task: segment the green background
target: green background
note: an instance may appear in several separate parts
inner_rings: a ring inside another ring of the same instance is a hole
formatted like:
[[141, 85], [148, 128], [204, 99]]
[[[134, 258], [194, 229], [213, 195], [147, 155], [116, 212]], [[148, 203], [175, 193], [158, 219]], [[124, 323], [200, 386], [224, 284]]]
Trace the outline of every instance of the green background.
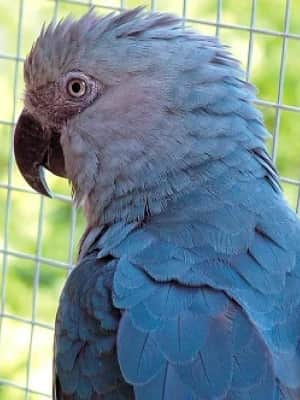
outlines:
[[[67, 182], [52, 176], [48, 180], [56, 196], [54, 200], [44, 199], [30, 191], [13, 163], [9, 162], [12, 129], [11, 122], [16, 119], [22, 107], [22, 96], [24, 89], [22, 75], [22, 63], [43, 23], [51, 20], [54, 14], [58, 19], [71, 13], [77, 17], [88, 9], [84, 1], [27, 0], [22, 1], [0, 0], [0, 221], [0, 253], [2, 270], [0, 277], [1, 299], [1, 311], [5, 316], [1, 318], [0, 357], [0, 381], [9, 380], [22, 387], [30, 386], [31, 393], [0, 383], [0, 400], [41, 399], [47, 398], [34, 392], [51, 393], [51, 359], [53, 331], [48, 328], [53, 325], [58, 298], [74, 254], [76, 254], [79, 237], [84, 228], [84, 222], [81, 212], [76, 213], [69, 200], [70, 189]], [[250, 66], [250, 79], [258, 88], [260, 100], [277, 103], [283, 37], [263, 34], [263, 30], [283, 32], [286, 2], [282, 0], [257, 0], [253, 35], [246, 30], [235, 30], [229, 27], [233, 24], [246, 27], [250, 25], [252, 0], [223, 0], [220, 20], [223, 25], [218, 33], [222, 41], [231, 47], [233, 53], [242, 63], [245, 69], [248, 63], [248, 51], [250, 36], [253, 44]], [[300, 112], [281, 110], [279, 117], [279, 137], [276, 164], [282, 177], [297, 181], [300, 176]], [[294, 0], [291, 4], [288, 32], [292, 37], [286, 40], [285, 70], [281, 100], [283, 104], [300, 107], [300, 40], [296, 39], [300, 32], [300, 1]], [[192, 20], [188, 23], [203, 33], [213, 35], [217, 32], [214, 24], [217, 14], [217, 0], [191, 0], [186, 2], [186, 17]], [[156, 0], [156, 9], [169, 11], [182, 15], [183, 0]], [[258, 106], [263, 111], [268, 128], [273, 134], [276, 124], [276, 108]], [[296, 207], [299, 186], [283, 182], [283, 186], [291, 206]], [[116, 0], [98, 1], [92, 4], [119, 7], [121, 2]], [[150, 1], [129, 0], [124, 5], [129, 8], [141, 4], [150, 6]], [[13, 187], [25, 189], [29, 192], [7, 189], [8, 183]], [[108, 12], [106, 8], [96, 8], [97, 13]], [[208, 24], [199, 23], [195, 20], [206, 20]], [[267, 144], [272, 150], [272, 140]], [[32, 319], [36, 323], [32, 329]], [[26, 259], [21, 256], [24, 252]]]

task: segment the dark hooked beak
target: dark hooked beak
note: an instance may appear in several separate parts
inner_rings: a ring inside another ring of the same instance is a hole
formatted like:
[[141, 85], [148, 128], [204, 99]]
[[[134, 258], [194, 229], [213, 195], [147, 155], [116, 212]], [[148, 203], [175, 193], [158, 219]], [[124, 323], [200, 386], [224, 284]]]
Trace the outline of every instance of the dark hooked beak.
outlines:
[[14, 151], [17, 164], [20, 171], [27, 183], [35, 190], [41, 194], [51, 197], [51, 193], [45, 180], [43, 166], [56, 175], [66, 177], [64, 157], [60, 142], [60, 133], [54, 129], [45, 131], [41, 125], [31, 114], [24, 110], [20, 116], [15, 129], [14, 138]]

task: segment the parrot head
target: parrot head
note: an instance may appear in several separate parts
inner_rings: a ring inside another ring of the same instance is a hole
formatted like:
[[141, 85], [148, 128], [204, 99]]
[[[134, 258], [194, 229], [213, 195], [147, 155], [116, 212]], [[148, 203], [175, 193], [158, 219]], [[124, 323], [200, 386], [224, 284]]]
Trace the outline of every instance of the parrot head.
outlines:
[[[200, 35], [188, 29], [183, 28], [181, 20], [168, 14], [148, 13], [138, 8], [98, 18], [92, 11], [77, 20], [69, 18], [43, 29], [25, 62], [24, 73], [25, 85], [25, 105], [15, 128], [14, 145], [17, 164], [26, 181], [39, 193], [50, 195], [43, 173], [44, 167], [57, 175], [68, 178], [72, 184], [76, 201], [84, 204], [90, 223], [95, 223], [101, 217], [103, 221], [114, 221], [119, 219], [134, 220], [143, 218], [146, 212], [154, 213], [159, 212], [171, 198], [192, 187], [197, 178], [200, 165], [234, 151], [237, 143], [231, 138], [240, 133], [244, 113], [251, 111], [252, 120], [259, 119], [258, 114], [247, 104], [253, 97], [253, 88], [245, 82], [239, 65], [217, 39]], [[256, 139], [262, 141], [262, 129], [256, 129]]]

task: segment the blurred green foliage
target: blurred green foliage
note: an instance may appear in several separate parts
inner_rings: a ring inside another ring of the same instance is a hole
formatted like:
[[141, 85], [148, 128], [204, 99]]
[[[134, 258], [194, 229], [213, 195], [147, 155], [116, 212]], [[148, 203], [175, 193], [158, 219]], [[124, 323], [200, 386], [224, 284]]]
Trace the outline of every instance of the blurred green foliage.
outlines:
[[[22, 75], [22, 62], [45, 21], [50, 21], [55, 14], [57, 19], [71, 13], [76, 16], [82, 15], [88, 8], [82, 3], [48, 0], [18, 0], [14, 1], [0, 0], [0, 122], [0, 247], [3, 260], [0, 282], [4, 304], [4, 313], [28, 320], [34, 319], [37, 323], [31, 335], [31, 324], [9, 318], [3, 318], [0, 346], [0, 379], [6, 379], [25, 387], [28, 379], [30, 390], [47, 393], [51, 392], [51, 353], [53, 332], [42, 324], [53, 325], [58, 298], [68, 271], [58, 263], [70, 263], [73, 254], [84, 226], [81, 212], [77, 213], [77, 222], [74, 230], [75, 212], [68, 201], [43, 199], [35, 194], [6, 189], [10, 167], [12, 128], [10, 122], [16, 119], [22, 107], [22, 94], [24, 89]], [[252, 33], [253, 46], [250, 67], [250, 80], [259, 88], [259, 98], [272, 102], [277, 102], [283, 37]], [[299, 180], [300, 170], [300, 112], [281, 111], [277, 165], [282, 176]], [[300, 106], [300, 81], [299, 77], [300, 63], [300, 41], [290, 38], [287, 42], [286, 65], [282, 100], [284, 104]], [[285, 0], [259, 0], [257, 6], [254, 27], [282, 32], [284, 28]], [[224, 28], [219, 29], [218, 33], [222, 41], [230, 46], [234, 55], [240, 59], [245, 69], [248, 63], [249, 31]], [[251, 18], [251, 1], [223, 0], [221, 23], [249, 26]], [[214, 22], [217, 14], [217, 0], [191, 0], [186, 2], [186, 18]], [[4, 400], [43, 400], [44, 396], [31, 393], [26, 397], [24, 391], [0, 384], [0, 398]], [[183, 10], [183, 0], [156, 0], [156, 9], [181, 14]], [[300, 3], [295, 0], [292, 4], [289, 32], [300, 35]], [[55, 193], [66, 196], [71, 192], [68, 183], [51, 175], [50, 184]], [[268, 107], [260, 107], [270, 132], [274, 131], [276, 115], [275, 109]], [[10, 184], [20, 188], [28, 188], [13, 163]], [[295, 208], [298, 190], [296, 185], [284, 184], [284, 188], [291, 205]], [[190, 22], [191, 26], [205, 34], [216, 35], [216, 29], [213, 25]], [[92, 4], [119, 7], [120, 0], [95, 0]], [[142, 4], [151, 7], [151, 1], [127, 0], [126, 7], [132, 7]], [[15, 255], [15, 251], [31, 255], [33, 259], [25, 259]], [[47, 264], [47, 259], [58, 261], [57, 265]], [[43, 260], [38, 263], [34, 258], [37, 253]], [[32, 363], [29, 374], [27, 368], [28, 360]], [[4, 246], [10, 251], [7, 255], [3, 253]], [[99, 7], [98, 12], [108, 12]], [[28, 355], [31, 343], [32, 355]], [[13, 57], [20, 58], [17, 63]], [[43, 217], [39, 225], [39, 216]]]

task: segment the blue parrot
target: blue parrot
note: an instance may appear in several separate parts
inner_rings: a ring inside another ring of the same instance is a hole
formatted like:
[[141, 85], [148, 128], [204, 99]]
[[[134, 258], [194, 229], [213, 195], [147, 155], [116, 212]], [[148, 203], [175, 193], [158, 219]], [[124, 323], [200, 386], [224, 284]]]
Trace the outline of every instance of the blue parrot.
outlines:
[[218, 40], [183, 28], [181, 20], [168, 14], [150, 13], [139, 8], [99, 18], [91, 11], [78, 20], [69, 18], [43, 29], [25, 62], [25, 105], [15, 129], [14, 145], [17, 164], [26, 181], [38, 192], [51, 196], [42, 172], [44, 167], [71, 181], [75, 203], [84, 207], [88, 227], [82, 238], [78, 262], [63, 288], [56, 319], [53, 370], [53, 399], [60, 400], [136, 399], [149, 400], [300, 400], [300, 222], [283, 197], [278, 175], [263, 143], [268, 135], [261, 115], [253, 105], [256, 95], [253, 86], [246, 82], [239, 64]]

